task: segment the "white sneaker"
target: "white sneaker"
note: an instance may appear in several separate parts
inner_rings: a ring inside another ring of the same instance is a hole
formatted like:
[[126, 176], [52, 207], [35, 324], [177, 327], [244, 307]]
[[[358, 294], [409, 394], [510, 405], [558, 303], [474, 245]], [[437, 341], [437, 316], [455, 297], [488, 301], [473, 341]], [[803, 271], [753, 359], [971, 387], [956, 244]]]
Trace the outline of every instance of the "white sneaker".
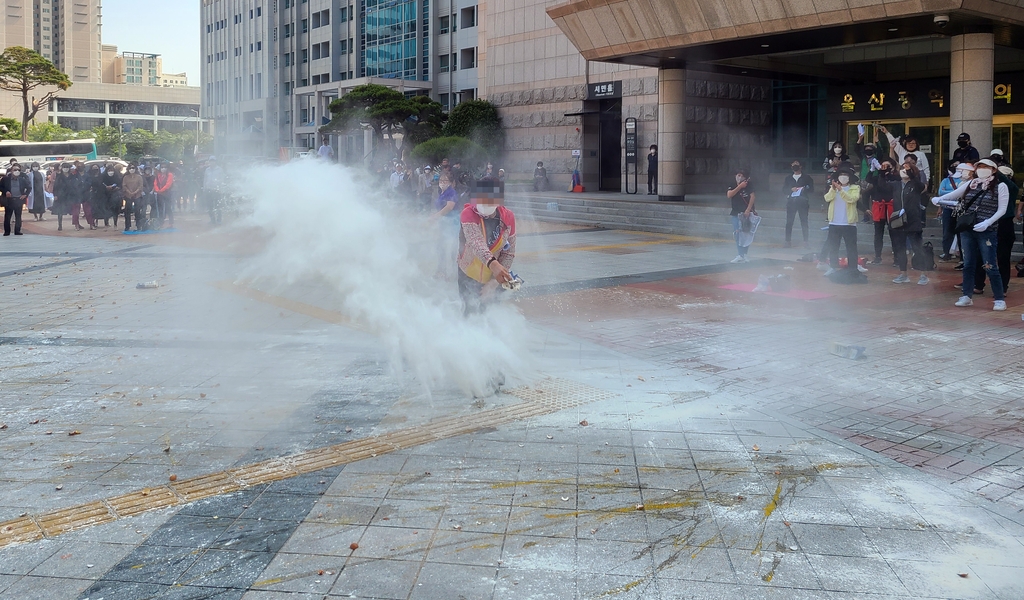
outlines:
[[823, 273], [823, 276], [827, 277], [835, 273], [837, 271], [836, 270], [830, 267]]
[[742, 258], [744, 263], [749, 263], [750, 261], [748, 255], [743, 255]]
[[922, 274], [919, 278], [919, 279], [917, 283], [919, 285], [927, 285], [930, 281], [928, 277]]
[[816, 266], [817, 269], [822, 271], [826, 271], [830, 269], [830, 265], [827, 262], [823, 261], [819, 261]]
[[738, 256], [731, 260], [730, 263], [735, 264], [744, 262], [744, 258], [742, 256], [738, 255]]
[[858, 264], [857, 266], [857, 270], [861, 273], [867, 273], [868, 271], [868, 269], [863, 266]]
[[1005, 301], [1001, 300], [994, 301], [993, 310], [996, 311], [1005, 311], [1007, 307]]
[[973, 304], [972, 298], [967, 296], [961, 296], [954, 306], [963, 307], [972, 306]]
[[904, 274], [900, 274], [900, 275], [893, 279], [892, 282], [898, 284], [907, 283], [911, 282], [908, 276]]

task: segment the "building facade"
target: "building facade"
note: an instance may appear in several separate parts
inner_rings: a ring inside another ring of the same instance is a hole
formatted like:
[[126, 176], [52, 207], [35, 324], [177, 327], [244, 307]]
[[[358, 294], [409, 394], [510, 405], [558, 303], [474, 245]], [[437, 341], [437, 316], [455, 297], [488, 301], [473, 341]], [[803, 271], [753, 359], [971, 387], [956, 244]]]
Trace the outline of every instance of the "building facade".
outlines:
[[101, 82], [101, 0], [5, 0], [3, 10], [3, 37], [4, 47], [23, 46], [34, 50], [50, 60], [74, 82]]
[[[428, 94], [450, 107], [461, 101], [479, 97], [483, 58], [478, 38], [483, 10], [472, 0], [202, 0], [202, 110], [217, 122], [215, 144], [219, 153], [277, 156], [317, 147], [317, 129], [329, 120], [329, 103], [356, 86], [367, 83], [383, 84], [408, 94]], [[349, 158], [364, 151], [363, 136], [355, 135], [334, 140], [340, 154]]]

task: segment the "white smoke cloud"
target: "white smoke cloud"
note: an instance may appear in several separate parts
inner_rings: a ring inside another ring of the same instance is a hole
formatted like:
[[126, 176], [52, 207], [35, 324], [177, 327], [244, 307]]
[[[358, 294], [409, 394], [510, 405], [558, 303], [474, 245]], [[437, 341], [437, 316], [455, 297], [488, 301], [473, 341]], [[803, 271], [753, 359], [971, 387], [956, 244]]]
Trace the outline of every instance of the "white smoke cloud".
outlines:
[[454, 278], [454, 253], [443, 263], [452, 276], [449, 281], [438, 275], [441, 233], [415, 205], [415, 200], [390, 200], [367, 184], [357, 182], [357, 171], [309, 159], [278, 166], [250, 170], [237, 180], [240, 193], [255, 202], [251, 222], [261, 228], [269, 238], [264, 250], [252, 260], [242, 276], [266, 290], [268, 285], [290, 285], [300, 282], [324, 282], [335, 294], [335, 305], [323, 307], [338, 310], [378, 336], [391, 352], [396, 372], [407, 370], [429, 390], [454, 385], [467, 393], [486, 396], [494, 378], [501, 374], [510, 382], [530, 370], [526, 321], [511, 305], [493, 305], [484, 314], [464, 317]]

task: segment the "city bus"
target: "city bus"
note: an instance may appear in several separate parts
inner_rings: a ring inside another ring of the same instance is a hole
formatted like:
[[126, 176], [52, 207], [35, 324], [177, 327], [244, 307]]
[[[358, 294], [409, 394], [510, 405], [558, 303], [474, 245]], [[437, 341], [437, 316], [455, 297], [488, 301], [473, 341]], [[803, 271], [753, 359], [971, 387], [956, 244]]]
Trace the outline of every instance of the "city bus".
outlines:
[[24, 142], [16, 140], [0, 140], [0, 166], [5, 168], [12, 157], [22, 164], [30, 164], [37, 161], [43, 166], [48, 163], [79, 160], [83, 161], [97, 159], [97, 153], [95, 139], [78, 139], [76, 140], [40, 142]]

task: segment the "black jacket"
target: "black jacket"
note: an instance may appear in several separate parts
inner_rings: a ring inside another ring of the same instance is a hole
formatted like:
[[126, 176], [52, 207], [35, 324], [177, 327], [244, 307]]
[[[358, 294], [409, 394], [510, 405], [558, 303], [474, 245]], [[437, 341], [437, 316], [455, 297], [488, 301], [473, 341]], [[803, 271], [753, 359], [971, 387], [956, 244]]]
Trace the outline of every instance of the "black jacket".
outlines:
[[[20, 189], [20, 197], [26, 197], [30, 194], [31, 181], [30, 176], [23, 172], [19, 175]], [[11, 181], [13, 177], [9, 172], [0, 179], [0, 195], [6, 200], [7, 193], [11, 190]]]
[[910, 233], [923, 231], [924, 221], [924, 206], [922, 202], [922, 193], [925, 185], [918, 179], [911, 179], [906, 181], [892, 182], [895, 193], [893, 200], [893, 214], [897, 214], [901, 210], [905, 210], [906, 223], [903, 227], [904, 232]]
[[785, 198], [789, 198], [793, 192], [791, 188], [800, 187], [804, 188], [801, 193], [800, 199], [808, 200], [808, 194], [813, 193], [814, 189], [813, 179], [807, 173], [802, 173], [798, 179], [794, 180], [792, 175], [787, 175], [784, 180], [779, 190]]

